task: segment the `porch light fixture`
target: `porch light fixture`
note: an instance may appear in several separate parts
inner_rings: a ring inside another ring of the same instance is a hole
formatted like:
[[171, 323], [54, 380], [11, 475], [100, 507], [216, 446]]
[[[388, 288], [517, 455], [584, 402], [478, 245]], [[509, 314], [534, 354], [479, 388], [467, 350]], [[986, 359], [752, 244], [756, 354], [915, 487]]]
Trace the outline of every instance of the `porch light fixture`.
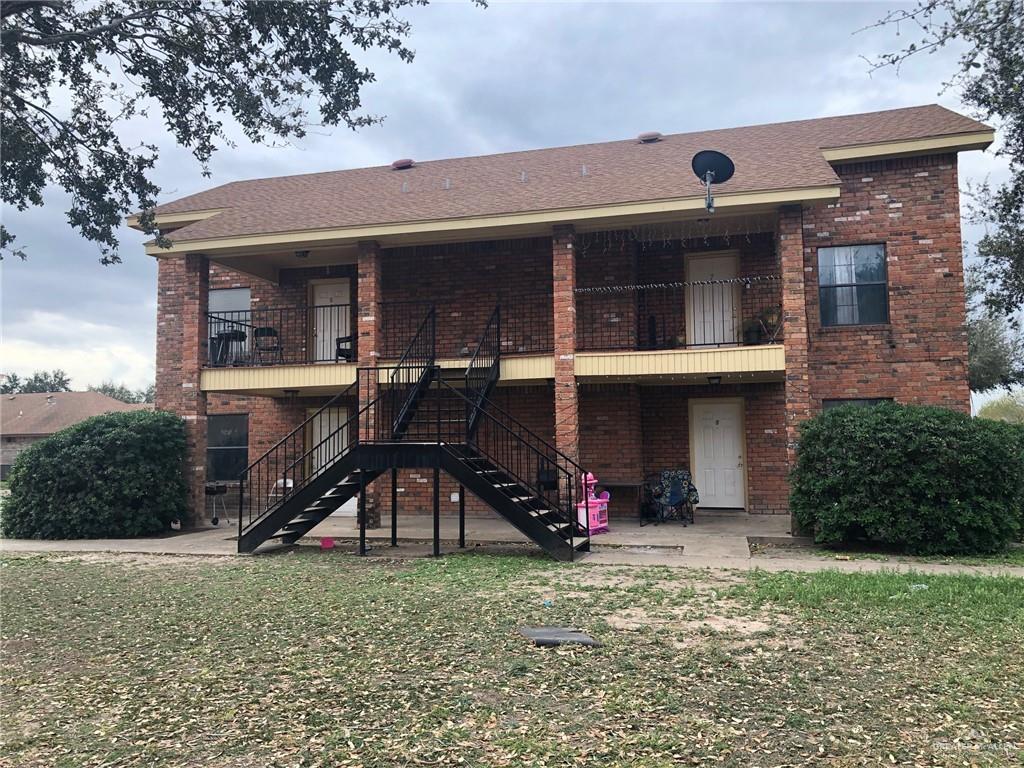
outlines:
[[296, 398], [299, 393], [299, 389], [284, 389], [283, 392], [288, 398], [290, 404], [294, 405]]
[[308, 258], [310, 254], [310, 250], [296, 250], [294, 254], [296, 258], [303, 259]]
[[708, 376], [707, 379], [709, 385], [716, 386], [720, 385], [722, 381], [722, 376]]

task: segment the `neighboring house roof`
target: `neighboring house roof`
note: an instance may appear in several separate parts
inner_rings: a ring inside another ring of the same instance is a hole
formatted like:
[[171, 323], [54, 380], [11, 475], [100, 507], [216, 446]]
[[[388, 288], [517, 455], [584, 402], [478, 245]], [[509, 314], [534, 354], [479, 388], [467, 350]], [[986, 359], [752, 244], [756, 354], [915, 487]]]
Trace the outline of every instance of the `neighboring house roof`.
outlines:
[[75, 424], [87, 418], [110, 412], [144, 410], [153, 408], [151, 404], [130, 404], [117, 400], [99, 392], [87, 391], [83, 392], [67, 392], [0, 395], [0, 434], [7, 436], [45, 436]]
[[[960, 136], [982, 147], [992, 140], [977, 134], [993, 130], [986, 125], [936, 105], [861, 114], [665, 136], [654, 144], [630, 140], [424, 162], [402, 171], [386, 166], [233, 182], [159, 206], [157, 220], [185, 225], [172, 232], [171, 240], [182, 242], [277, 233], [501, 215], [701, 196], [704, 190], [690, 168], [691, 157], [699, 150], [714, 149], [730, 154], [737, 168], [732, 180], [715, 188], [717, 194], [820, 188], [840, 183], [825, 154], [829, 149]], [[938, 142], [931, 150], [956, 144]], [[856, 152], [836, 156], [856, 157]]]

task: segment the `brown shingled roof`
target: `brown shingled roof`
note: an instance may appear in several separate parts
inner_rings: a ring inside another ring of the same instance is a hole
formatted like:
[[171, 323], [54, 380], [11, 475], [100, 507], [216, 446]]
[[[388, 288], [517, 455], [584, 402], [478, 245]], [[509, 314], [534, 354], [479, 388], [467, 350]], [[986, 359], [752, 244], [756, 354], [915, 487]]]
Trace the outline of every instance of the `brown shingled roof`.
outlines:
[[734, 178], [717, 189], [720, 194], [828, 186], [839, 182], [821, 149], [987, 131], [986, 125], [936, 105], [861, 114], [666, 136], [650, 145], [631, 140], [416, 163], [412, 169], [398, 171], [386, 166], [233, 182], [159, 206], [157, 215], [216, 209], [226, 210], [173, 232], [172, 239], [178, 241], [527, 212], [699, 196], [703, 190], [689, 167], [692, 154], [704, 148], [729, 153], [737, 166]]
[[143, 410], [153, 408], [148, 404], [127, 404], [97, 391], [41, 393], [5, 395], [0, 396], [0, 435], [45, 436], [75, 424], [87, 418], [109, 412]]

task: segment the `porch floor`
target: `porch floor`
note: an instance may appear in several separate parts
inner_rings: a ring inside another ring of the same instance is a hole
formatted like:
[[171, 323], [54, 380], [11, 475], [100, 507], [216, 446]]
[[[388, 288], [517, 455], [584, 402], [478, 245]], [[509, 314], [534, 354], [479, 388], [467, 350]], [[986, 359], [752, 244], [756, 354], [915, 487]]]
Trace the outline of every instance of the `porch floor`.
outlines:
[[[697, 512], [695, 524], [684, 527], [678, 522], [641, 526], [638, 519], [612, 519], [609, 531], [592, 537], [592, 548], [684, 548], [687, 554], [718, 555], [736, 557], [749, 557], [748, 538], [790, 539], [790, 519], [788, 515], [752, 515], [741, 512]], [[480, 518], [466, 517], [466, 545], [529, 542], [526, 537], [501, 518]], [[433, 538], [433, 521], [430, 515], [400, 513], [398, 519], [398, 539], [409, 541], [427, 541]], [[358, 535], [358, 527], [354, 518], [334, 515], [309, 532], [312, 537], [352, 538]], [[441, 539], [447, 542], [458, 541], [458, 517], [441, 516]], [[390, 540], [390, 519], [385, 509], [380, 528], [367, 530], [367, 539], [378, 542]]]

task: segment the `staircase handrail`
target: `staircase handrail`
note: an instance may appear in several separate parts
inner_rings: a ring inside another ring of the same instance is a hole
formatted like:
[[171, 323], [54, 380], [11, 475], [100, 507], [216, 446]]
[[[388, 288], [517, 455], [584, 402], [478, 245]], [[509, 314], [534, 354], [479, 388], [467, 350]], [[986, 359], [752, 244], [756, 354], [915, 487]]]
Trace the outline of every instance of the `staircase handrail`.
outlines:
[[[303, 479], [302, 484], [291, 488], [282, 488], [282, 492], [273, 504], [269, 504], [256, 515], [249, 514], [248, 523], [243, 524], [243, 516], [246, 481], [246, 476], [251, 474], [250, 470], [273, 453], [273, 451], [304, 428], [314, 417], [325, 409], [341, 395], [335, 397], [297, 428], [293, 430], [247, 469], [240, 477], [239, 496], [239, 535], [247, 527], [264, 517], [282, 504], [295, 493], [318, 477], [326, 467], [319, 469]], [[301, 452], [297, 459], [288, 464], [280, 475], [286, 479], [296, 467], [300, 465], [322, 446], [332, 440], [340, 433], [355, 423], [355, 429], [349, 432], [351, 439], [332, 459], [336, 460], [358, 446], [360, 441], [358, 426], [360, 418], [378, 401], [375, 399], [360, 408], [342, 424], [318, 442]]]
[[254, 466], [262, 461], [270, 454], [284, 443], [296, 433], [303, 430], [315, 419], [328, 409], [336, 406], [338, 402], [346, 397], [356, 386], [358, 381], [349, 385], [341, 392], [333, 396], [328, 401], [309, 416], [300, 424], [283, 437], [243, 470], [242, 475], [248, 473]]
[[[392, 382], [403, 366], [413, 351], [421, 336], [427, 328], [428, 324], [433, 331], [436, 315], [436, 308], [432, 304], [418, 327], [416, 332], [397, 363], [393, 366], [387, 366], [395, 368], [390, 376]], [[433, 338], [430, 345], [429, 366], [434, 363], [436, 356], [436, 345]]]
[[476, 349], [471, 357], [467, 366], [465, 375], [468, 381], [470, 373], [473, 369], [475, 364], [481, 353], [483, 346], [487, 339], [488, 332], [493, 326], [497, 328], [498, 332], [498, 343], [496, 346], [494, 355], [496, 363], [500, 358], [500, 305], [496, 305], [489, 318], [482, 333]]
[[[528, 433], [539, 442], [559, 457], [581, 472], [583, 471], [581, 466], [574, 460], [558, 449], [549, 442], [532, 431], [532, 430], [499, 406], [491, 399], [485, 397], [481, 399], [486, 403], [486, 409], [481, 408], [485, 413], [488, 411], [494, 411], [499, 413], [513, 423], [518, 427]], [[454, 392], [463, 399], [468, 400], [463, 394], [446, 382], [442, 382], [448, 389]]]
[[[502, 409], [487, 400], [489, 406], [550, 452], [542, 451], [534, 444], [524, 439], [500, 420], [489, 410], [481, 408], [480, 414], [486, 419], [511, 435], [537, 457], [549, 462], [555, 457], [562, 460], [564, 465], [556, 461], [551, 464], [556, 471], [566, 476], [568, 500], [564, 507], [560, 504], [554, 505], [560, 515], [565, 516], [570, 524], [570, 544], [571, 544], [577, 524], [575, 498], [586, 498], [583, 482], [586, 476], [582, 467], [575, 461], [567, 456]], [[496, 456], [488, 456], [501, 470], [514, 477], [520, 484], [538, 493], [539, 497], [544, 497], [543, 491], [534, 480], [520, 476], [515, 470], [503, 465]], [[462, 393], [444, 380], [440, 380], [438, 384], [469, 404], [469, 399]], [[589, 531], [589, 519], [584, 529]], [[475, 442], [474, 447], [479, 448], [479, 444]]]

